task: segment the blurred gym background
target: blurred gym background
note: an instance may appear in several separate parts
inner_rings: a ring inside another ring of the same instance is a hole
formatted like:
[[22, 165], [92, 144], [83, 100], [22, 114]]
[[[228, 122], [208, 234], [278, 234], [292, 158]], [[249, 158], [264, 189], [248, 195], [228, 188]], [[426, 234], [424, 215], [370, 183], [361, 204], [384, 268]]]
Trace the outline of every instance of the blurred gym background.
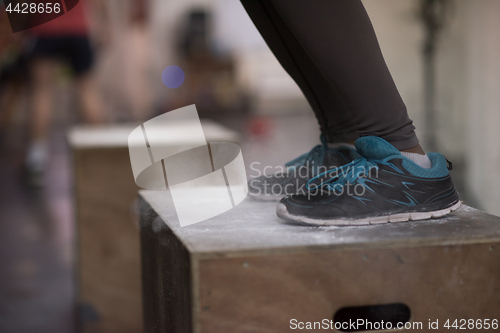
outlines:
[[[196, 104], [200, 117], [211, 120], [238, 132], [246, 165], [258, 161], [261, 167], [279, 165], [307, 151], [319, 142], [319, 131], [313, 114], [299, 89], [277, 62], [238, 0], [103, 0], [89, 2], [85, 9], [91, 24], [90, 34], [95, 58], [92, 70], [93, 82], [102, 104], [102, 126], [117, 124], [138, 124], [162, 113], [190, 104]], [[500, 215], [500, 151], [496, 145], [500, 138], [500, 40], [497, 35], [500, 30], [500, 2], [493, 0], [364, 0], [364, 4], [371, 18], [387, 63], [416, 127], [425, 151], [441, 151], [454, 165], [453, 176], [464, 202], [493, 214]], [[11, 32], [3, 6], [0, 19], [0, 332], [73, 332], [75, 319], [75, 220], [73, 168], [67, 134], [68, 129], [84, 121], [71, 68], [63, 63], [57, 67], [54, 88], [56, 92], [48, 149], [50, 158], [41, 183], [34, 187], [26, 178], [25, 170], [32, 105], [32, 75], [25, 51], [30, 42], [29, 31], [15, 34]], [[162, 84], [161, 73], [168, 65], [178, 65], [186, 72], [185, 82], [180, 88], [170, 89]]]

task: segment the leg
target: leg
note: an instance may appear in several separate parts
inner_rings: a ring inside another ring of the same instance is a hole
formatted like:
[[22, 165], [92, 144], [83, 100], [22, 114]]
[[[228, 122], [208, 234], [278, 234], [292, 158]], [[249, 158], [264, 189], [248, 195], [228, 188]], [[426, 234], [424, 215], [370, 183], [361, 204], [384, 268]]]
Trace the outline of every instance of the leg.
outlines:
[[93, 59], [93, 53], [88, 38], [84, 37], [73, 36], [65, 38], [65, 43], [67, 46], [67, 56], [69, 59], [76, 76], [77, 89], [82, 109], [85, 122], [93, 124], [103, 123], [104, 119], [103, 110], [101, 98], [96, 85], [92, 71]]
[[[287, 57], [295, 60], [296, 70], [305, 74], [316, 97], [321, 100], [317, 103], [324, 106], [323, 113], [327, 121], [343, 125], [338, 119], [352, 119], [360, 136], [372, 135], [382, 137], [400, 150], [413, 149], [419, 144], [412, 123], [407, 114], [406, 107], [397, 90], [383, 58], [371, 23], [360, 0], [318, 0], [313, 4], [299, 0], [273, 0], [271, 1], [260, 1], [270, 21], [281, 28], [275, 28], [273, 33], [281, 37], [282, 49], [287, 50]], [[268, 29], [261, 25], [261, 32], [273, 51], [285, 68], [289, 65], [290, 60], [285, 58], [282, 52], [277, 52], [277, 42], [266, 36], [270, 32], [262, 32]], [[343, 102], [327, 103], [318, 92], [326, 87], [316, 87], [329, 85], [328, 90], [337, 92]], [[250, 4], [257, 1], [244, 0], [243, 2], [257, 26], [262, 19], [257, 17], [257, 11], [249, 10]], [[302, 83], [288, 70], [307, 96]], [[339, 113], [348, 113], [350, 117], [338, 115]]]
[[266, 42], [287, 72], [296, 82], [304, 94], [316, 115], [322, 132], [329, 142], [347, 142], [356, 140], [359, 136], [356, 124], [343, 100], [337, 91], [327, 80], [289, 29], [276, 10], [269, 1], [253, 0], [242, 0], [243, 5]]
[[3, 91], [0, 90], [0, 130], [4, 130], [8, 129], [13, 120], [14, 109], [18, 101], [22, 91], [22, 83], [15, 79], [8, 81]]
[[26, 158], [26, 166], [31, 178], [30, 183], [37, 186], [41, 186], [41, 180], [40, 176], [44, 170], [48, 160], [48, 142], [49, 129], [52, 116], [53, 108], [54, 77], [57, 63], [47, 58], [42, 58], [36, 57], [31, 64], [31, 70], [33, 82], [32, 85], [32, 98], [31, 139]]
[[104, 121], [102, 104], [99, 93], [96, 88], [96, 84], [91, 73], [87, 73], [82, 75], [77, 78], [77, 88], [79, 96], [85, 122], [93, 124], [98, 124]]
[[31, 127], [31, 136], [33, 141], [46, 141], [48, 134], [48, 128], [49, 128], [52, 115], [53, 101], [54, 77], [57, 64], [52, 60], [44, 58], [34, 59], [32, 66], [33, 86], [32, 85], [33, 101], [33, 111]]

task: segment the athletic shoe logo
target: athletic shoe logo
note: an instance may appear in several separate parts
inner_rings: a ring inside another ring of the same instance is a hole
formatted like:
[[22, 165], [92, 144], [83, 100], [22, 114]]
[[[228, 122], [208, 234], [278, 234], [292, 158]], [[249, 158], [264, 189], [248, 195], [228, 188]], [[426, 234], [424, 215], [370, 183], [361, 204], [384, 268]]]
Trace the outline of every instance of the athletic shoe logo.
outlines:
[[171, 194], [180, 225], [185, 226], [200, 222], [230, 210], [244, 200], [248, 192], [246, 173], [242, 153], [238, 145], [226, 142], [207, 142], [194, 104], [158, 116], [144, 123], [133, 130], [130, 134], [128, 140], [129, 151], [134, 178], [137, 185], [142, 188], [149, 189], [169, 189]]
[[46, 23], [59, 17], [65, 14], [75, 7], [78, 4], [79, 0], [4, 0], [5, 10], [7, 13], [13, 33], [18, 32]]

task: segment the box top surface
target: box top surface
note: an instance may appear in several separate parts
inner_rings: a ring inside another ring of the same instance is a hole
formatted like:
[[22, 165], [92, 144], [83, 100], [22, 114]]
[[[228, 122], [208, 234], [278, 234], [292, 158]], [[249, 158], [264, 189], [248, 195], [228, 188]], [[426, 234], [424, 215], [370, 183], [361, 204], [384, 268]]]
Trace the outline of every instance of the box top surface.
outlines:
[[427, 220], [364, 226], [335, 227], [331, 226], [326, 227], [306, 226], [290, 224], [278, 218], [275, 212], [276, 202], [260, 202], [247, 198], [240, 204], [231, 210], [208, 220], [192, 225], [181, 227], [176, 216], [171, 197], [168, 191], [156, 191], [144, 190], [139, 192], [147, 209], [152, 209], [158, 214], [160, 223], [167, 225], [192, 254], [208, 257], [224, 255], [229, 256], [247, 255], [248, 253], [294, 251], [312, 251], [324, 248], [369, 247], [400, 247], [426, 245], [452, 245], [500, 241], [500, 218], [464, 205], [456, 211], [442, 218]]
[[[128, 148], [128, 137], [135, 128], [141, 124], [134, 124], [130, 123], [128, 124], [100, 125], [79, 125], [72, 128], [68, 131], [68, 139], [72, 147], [77, 149], [108, 148]], [[237, 132], [210, 120], [201, 120], [201, 124], [207, 141], [224, 141], [237, 143], [240, 138]], [[178, 144], [178, 142], [172, 141], [172, 145]]]

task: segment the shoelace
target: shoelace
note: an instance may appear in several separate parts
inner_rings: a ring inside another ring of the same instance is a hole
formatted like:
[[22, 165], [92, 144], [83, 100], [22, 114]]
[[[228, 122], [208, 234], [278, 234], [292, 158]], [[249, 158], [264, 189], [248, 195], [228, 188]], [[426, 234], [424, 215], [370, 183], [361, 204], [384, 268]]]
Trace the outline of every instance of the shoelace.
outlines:
[[[329, 170], [318, 175], [309, 180], [306, 186], [308, 190], [313, 190], [324, 186], [331, 190], [335, 190], [335, 186], [339, 185], [343, 187], [347, 184], [355, 184], [361, 176], [369, 173], [372, 168], [379, 169], [378, 164], [388, 165], [388, 163], [384, 160], [368, 159], [364, 157], [359, 157], [351, 162], [342, 166]], [[314, 184], [314, 181], [323, 178], [331, 178], [325, 181], [322, 181], [318, 184]], [[311, 187], [312, 183], [316, 186]]]
[[306, 153], [301, 155], [285, 164], [286, 168], [296, 168], [307, 165], [307, 164], [311, 166], [312, 174], [314, 177], [320, 165], [321, 166], [323, 163], [327, 149], [329, 149], [327, 145], [326, 137], [321, 133], [320, 139], [322, 144], [316, 146]]

